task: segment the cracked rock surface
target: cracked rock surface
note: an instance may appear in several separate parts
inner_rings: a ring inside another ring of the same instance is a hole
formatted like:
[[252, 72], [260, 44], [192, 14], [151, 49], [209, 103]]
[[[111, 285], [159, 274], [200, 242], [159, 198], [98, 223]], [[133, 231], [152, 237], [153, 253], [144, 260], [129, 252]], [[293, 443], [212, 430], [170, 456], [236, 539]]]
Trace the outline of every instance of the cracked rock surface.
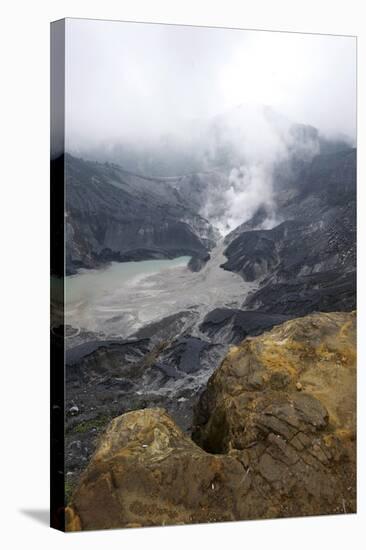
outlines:
[[356, 415], [355, 313], [317, 313], [288, 321], [257, 337], [250, 337], [231, 349], [220, 366], [211, 377], [196, 408], [193, 440], [181, 431], [162, 408], [133, 411], [114, 418], [101, 438], [99, 444], [73, 495], [71, 506], [67, 508], [68, 530], [177, 524], [356, 512]]

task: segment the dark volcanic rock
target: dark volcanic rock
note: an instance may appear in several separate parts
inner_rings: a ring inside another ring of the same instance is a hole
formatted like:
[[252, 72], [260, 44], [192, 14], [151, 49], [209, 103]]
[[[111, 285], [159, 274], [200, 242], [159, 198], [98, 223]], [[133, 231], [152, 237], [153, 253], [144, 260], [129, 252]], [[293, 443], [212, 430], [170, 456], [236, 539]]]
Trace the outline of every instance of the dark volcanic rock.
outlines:
[[125, 171], [120, 166], [86, 161], [65, 155], [66, 194], [66, 264], [68, 273], [74, 273], [78, 267], [94, 267], [110, 261], [125, 261], [175, 257], [185, 255], [204, 257], [215, 242], [215, 234], [210, 224], [203, 218], [184, 200], [176, 189], [162, 180], [135, 175]]
[[290, 318], [285, 315], [273, 315], [256, 311], [245, 311], [236, 309], [218, 308], [209, 313], [204, 319], [199, 328], [205, 335], [209, 336], [212, 341], [218, 341], [230, 343], [238, 343], [248, 336], [256, 336], [278, 324], [282, 323]]
[[[129, 342], [125, 342], [118, 340], [92, 340], [80, 344], [76, 346], [66, 350], [65, 359], [65, 363], [70, 366], [77, 364], [83, 359], [101, 348], [115, 348], [119, 349], [122, 347], [131, 347], [131, 345]], [[132, 345], [133, 348], [137, 347], [135, 342], [133, 342]], [[140, 341], [138, 344], [141, 345]]]
[[178, 370], [188, 374], [200, 370], [201, 366], [200, 357], [202, 352], [207, 350], [210, 345], [198, 338], [190, 337], [181, 337], [176, 341], [166, 350], [161, 354], [156, 365], [160, 368], [165, 364], [174, 364]]
[[194, 323], [197, 318], [198, 314], [196, 311], [190, 310], [184, 310], [147, 325], [143, 327], [133, 334], [133, 337], [138, 339], [145, 338], [150, 338], [152, 342], [167, 342], [186, 332]]
[[242, 233], [237, 229], [227, 240], [228, 246], [224, 252], [228, 259], [223, 268], [240, 273], [245, 280], [251, 281], [260, 279], [261, 288], [244, 303], [244, 308], [259, 308], [263, 311], [274, 313], [303, 314], [314, 311], [352, 310], [355, 306], [356, 238], [356, 150], [349, 150], [333, 154], [316, 156], [311, 163], [304, 165], [292, 182], [287, 181], [288, 187], [279, 192], [277, 216], [287, 221], [269, 230], [260, 229], [248, 231], [248, 224], [242, 225]]
[[356, 272], [342, 273], [336, 270], [329, 272], [316, 273], [297, 278], [293, 280], [265, 285], [246, 300], [244, 306], [252, 309], [258, 309], [263, 312], [274, 312], [293, 316], [305, 314], [315, 311], [353, 311], [356, 307]]
[[192, 257], [188, 264], [188, 268], [193, 272], [197, 272], [200, 271], [209, 260], [210, 258], [210, 254], [205, 254], [207, 255], [197, 256], [192, 256]]

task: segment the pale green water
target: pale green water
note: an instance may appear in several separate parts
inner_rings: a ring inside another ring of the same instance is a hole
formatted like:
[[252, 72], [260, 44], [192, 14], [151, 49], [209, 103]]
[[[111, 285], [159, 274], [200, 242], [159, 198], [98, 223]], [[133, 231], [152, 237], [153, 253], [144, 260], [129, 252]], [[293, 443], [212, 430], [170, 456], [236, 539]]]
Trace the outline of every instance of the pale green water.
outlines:
[[127, 338], [132, 335], [139, 329], [170, 315], [187, 310], [194, 311], [197, 326], [208, 312], [218, 307], [239, 307], [247, 294], [253, 287], [254, 283], [245, 282], [240, 275], [223, 270], [220, 266], [227, 260], [223, 253], [224, 244], [219, 244], [211, 253], [211, 258], [199, 272], [191, 272], [187, 266], [190, 258], [186, 256], [170, 260], [156, 260], [122, 263], [113, 263], [105, 269], [80, 271], [77, 275], [67, 277], [65, 283], [65, 322], [73, 327], [101, 334], [109, 338], [116, 337]]
[[86, 301], [94, 302], [98, 301], [104, 295], [108, 295], [113, 296], [114, 292], [119, 290], [123, 287], [128, 287], [133, 284], [146, 277], [176, 267], [186, 267], [190, 259], [189, 255], [172, 259], [150, 260], [135, 262], [113, 262], [107, 267], [103, 269], [93, 270], [82, 269], [79, 273], [65, 278], [65, 296], [66, 316], [67, 314], [67, 309]]

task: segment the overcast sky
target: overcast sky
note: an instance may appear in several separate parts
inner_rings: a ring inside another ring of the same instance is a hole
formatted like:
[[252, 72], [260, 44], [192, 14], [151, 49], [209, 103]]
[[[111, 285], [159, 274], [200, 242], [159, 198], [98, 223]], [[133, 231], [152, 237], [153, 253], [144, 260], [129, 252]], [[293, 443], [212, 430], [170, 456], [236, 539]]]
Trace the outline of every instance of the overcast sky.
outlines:
[[105, 142], [146, 137], [153, 138], [165, 133], [178, 132], [197, 119], [207, 119], [230, 110], [240, 104], [260, 104], [269, 105], [293, 121], [311, 124], [326, 133], [345, 133], [354, 139], [356, 124], [356, 38], [195, 27], [68, 19], [66, 27], [66, 124], [67, 148], [71, 149]]

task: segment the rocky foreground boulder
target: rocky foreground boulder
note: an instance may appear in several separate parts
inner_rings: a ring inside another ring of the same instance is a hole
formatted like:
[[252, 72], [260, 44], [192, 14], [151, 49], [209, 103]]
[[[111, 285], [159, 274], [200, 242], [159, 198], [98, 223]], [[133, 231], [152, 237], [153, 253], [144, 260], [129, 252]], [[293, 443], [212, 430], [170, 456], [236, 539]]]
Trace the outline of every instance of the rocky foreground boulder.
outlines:
[[211, 377], [196, 409], [193, 440], [181, 431], [163, 409], [146, 409], [126, 413], [111, 421], [74, 493], [71, 506], [66, 509], [67, 530], [129, 527], [345, 513], [356, 512], [356, 346], [355, 341], [356, 317], [354, 313], [318, 313], [289, 321], [260, 336], [248, 338], [231, 349], [221, 365]]

